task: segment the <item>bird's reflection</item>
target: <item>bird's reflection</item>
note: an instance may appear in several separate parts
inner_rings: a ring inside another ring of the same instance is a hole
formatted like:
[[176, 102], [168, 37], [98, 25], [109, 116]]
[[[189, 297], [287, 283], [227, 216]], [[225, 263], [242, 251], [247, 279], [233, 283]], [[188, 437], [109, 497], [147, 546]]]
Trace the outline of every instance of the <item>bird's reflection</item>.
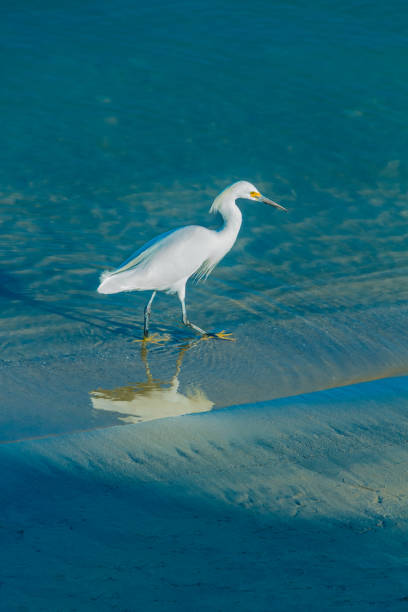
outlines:
[[192, 346], [197, 345], [197, 341], [180, 347], [176, 362], [176, 372], [170, 380], [155, 379], [151, 372], [148, 361], [148, 348], [146, 343], [142, 343], [141, 352], [141, 357], [145, 367], [147, 381], [110, 389], [99, 389], [90, 392], [91, 399], [94, 409], [120, 413], [119, 419], [126, 423], [135, 423], [211, 410], [214, 404], [200, 389], [191, 389], [184, 394], [179, 391], [179, 377], [184, 355]]

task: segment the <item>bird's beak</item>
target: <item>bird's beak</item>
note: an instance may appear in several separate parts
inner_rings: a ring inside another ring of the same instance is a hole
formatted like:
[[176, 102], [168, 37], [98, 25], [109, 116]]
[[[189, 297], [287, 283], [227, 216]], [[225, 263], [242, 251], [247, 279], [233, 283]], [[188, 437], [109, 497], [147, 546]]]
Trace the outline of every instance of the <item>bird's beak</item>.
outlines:
[[286, 211], [287, 211], [287, 209], [279, 204], [267, 198], [262, 195], [261, 194], [259, 200], [267, 204], [275, 207], [281, 210]]

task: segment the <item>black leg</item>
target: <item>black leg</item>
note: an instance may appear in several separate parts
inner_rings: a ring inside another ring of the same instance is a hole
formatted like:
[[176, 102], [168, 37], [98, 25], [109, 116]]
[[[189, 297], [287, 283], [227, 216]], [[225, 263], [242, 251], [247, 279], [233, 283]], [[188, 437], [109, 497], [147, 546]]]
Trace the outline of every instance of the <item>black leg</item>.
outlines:
[[156, 294], [156, 291], [154, 291], [151, 297], [144, 310], [144, 338], [148, 337], [149, 333], [149, 326], [151, 310], [151, 305]]

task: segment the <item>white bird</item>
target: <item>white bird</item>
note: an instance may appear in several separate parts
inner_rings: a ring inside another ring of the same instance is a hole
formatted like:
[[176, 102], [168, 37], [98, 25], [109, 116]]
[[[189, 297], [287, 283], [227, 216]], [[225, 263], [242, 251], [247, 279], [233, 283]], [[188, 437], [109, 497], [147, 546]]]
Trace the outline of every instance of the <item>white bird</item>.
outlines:
[[181, 303], [183, 324], [206, 336], [205, 331], [188, 320], [185, 304], [185, 291], [187, 280], [193, 275], [199, 278], [206, 278], [232, 247], [235, 242], [242, 223], [242, 214], [236, 203], [238, 198], [264, 202], [285, 211], [284, 207], [263, 196], [254, 185], [246, 181], [239, 181], [224, 189], [215, 199], [210, 209], [210, 213], [220, 213], [223, 219], [223, 226], [218, 230], [213, 230], [197, 225], [184, 226], [160, 235], [148, 242], [137, 251], [117, 269], [111, 272], [104, 272], [101, 276], [98, 292], [104, 294], [111, 294], [126, 291], [134, 291], [153, 290], [152, 295], [144, 310], [144, 337], [148, 338], [151, 306], [157, 291], [163, 291], [172, 294], [176, 293]]

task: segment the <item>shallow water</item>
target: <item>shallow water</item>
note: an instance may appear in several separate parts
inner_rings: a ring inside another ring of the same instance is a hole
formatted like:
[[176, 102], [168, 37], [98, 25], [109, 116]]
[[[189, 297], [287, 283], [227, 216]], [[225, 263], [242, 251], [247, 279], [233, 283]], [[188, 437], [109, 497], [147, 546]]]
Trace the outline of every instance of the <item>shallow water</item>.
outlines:
[[[108, 425], [126, 420], [125, 405], [118, 412], [118, 389], [139, 389], [149, 379], [139, 343], [146, 293], [99, 296], [95, 291], [101, 271], [118, 265], [148, 238], [184, 223], [217, 224], [207, 213], [213, 197], [231, 181], [245, 178], [290, 210], [286, 215], [251, 202], [241, 202], [245, 221], [236, 245], [206, 282], [188, 289], [189, 318], [205, 329], [231, 331], [236, 342], [202, 341], [189, 346], [193, 336], [179, 326], [179, 305], [173, 296], [160, 296], [154, 304], [151, 329], [166, 341], [149, 345], [146, 359], [158, 389], [170, 389], [178, 367], [177, 392], [185, 398], [201, 397], [208, 407], [256, 401], [408, 372], [408, 351], [406, 339], [408, 250], [406, 240], [408, 190], [406, 152], [407, 50], [403, 3], [370, 6], [363, 2], [307, 2], [206, 3], [155, 2], [143, 7], [124, 1], [75, 3], [61, 10], [45, 2], [3, 8], [0, 25], [4, 65], [2, 111], [4, 142], [0, 167], [1, 242], [0, 247], [0, 335], [2, 391], [1, 438], [8, 439]], [[101, 388], [112, 401], [112, 410], [96, 408], [92, 400]], [[177, 363], [181, 347], [187, 345], [181, 364]]]

